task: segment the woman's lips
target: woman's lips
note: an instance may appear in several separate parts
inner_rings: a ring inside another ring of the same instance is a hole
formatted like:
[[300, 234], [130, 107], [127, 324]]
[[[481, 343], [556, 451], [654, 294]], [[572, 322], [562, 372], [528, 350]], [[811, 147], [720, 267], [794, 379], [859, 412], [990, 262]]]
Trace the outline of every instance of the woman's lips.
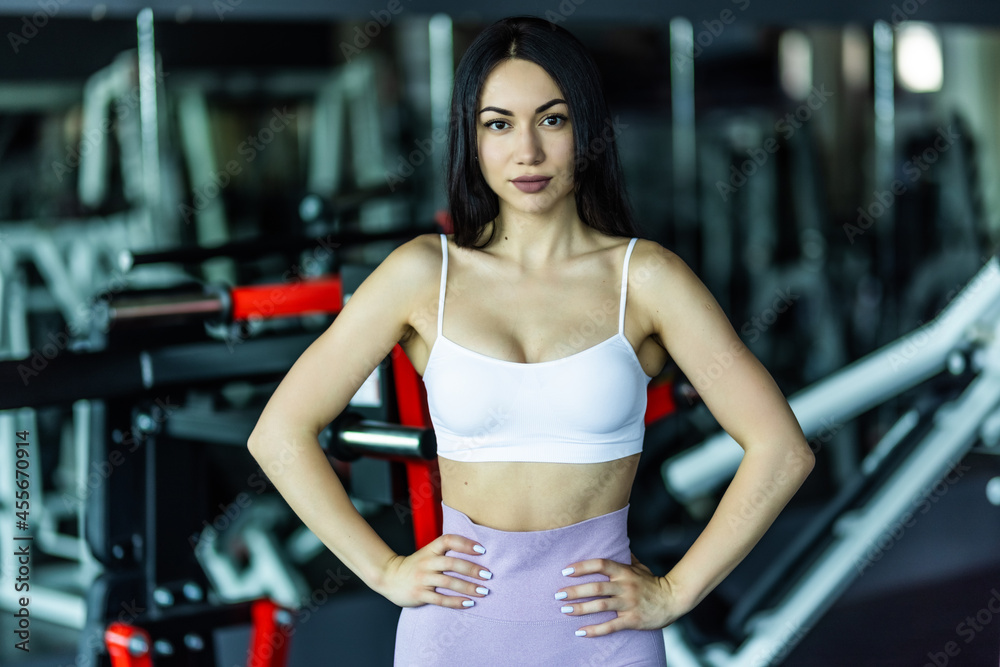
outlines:
[[550, 178], [545, 178], [545, 179], [526, 181], [511, 181], [513, 185], [523, 192], [532, 193], [540, 191], [546, 187], [552, 179]]

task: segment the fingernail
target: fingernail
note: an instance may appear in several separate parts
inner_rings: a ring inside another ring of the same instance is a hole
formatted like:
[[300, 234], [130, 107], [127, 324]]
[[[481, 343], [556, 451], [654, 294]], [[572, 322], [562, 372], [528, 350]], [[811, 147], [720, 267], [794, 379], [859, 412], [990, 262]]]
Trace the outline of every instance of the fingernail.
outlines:
[[575, 633], [576, 636], [581, 636], [579, 637], [586, 636], [586, 634], [587, 634], [585, 630], [577, 630]]
[[484, 595], [488, 594], [489, 592], [488, 588], [482, 587], [481, 586], [476, 588], [477, 593]]
[[555, 599], [560, 600], [564, 599], [568, 596], [568, 592], [562, 591], [564, 592], [559, 592], [555, 594]]
[[562, 570], [562, 575], [567, 576], [572, 574], [575, 572], [575, 568], [571, 567], [569, 567]]
[[485, 579], [491, 579], [492, 577], [492, 573], [488, 571], [484, 570], [480, 570], [479, 575], [481, 577]]
[[474, 605], [475, 604], [473, 600], [464, 600], [462, 604], [466, 607], [470, 607]]
[[482, 554], [486, 552], [485, 548], [482, 546], [477, 544], [473, 546], [473, 550], [477, 552], [478, 553]]
[[560, 611], [563, 613], [572, 613], [573, 609], [572, 606], [563, 606]]

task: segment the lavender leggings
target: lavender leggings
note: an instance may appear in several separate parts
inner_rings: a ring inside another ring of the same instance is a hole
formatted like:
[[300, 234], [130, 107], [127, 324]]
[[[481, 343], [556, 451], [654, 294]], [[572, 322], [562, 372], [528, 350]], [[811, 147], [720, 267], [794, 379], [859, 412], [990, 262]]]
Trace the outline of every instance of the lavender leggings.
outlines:
[[[626, 526], [628, 507], [574, 524], [550, 530], [518, 532], [501, 531], [476, 524], [463, 513], [443, 503], [443, 532], [462, 535], [483, 544], [487, 553], [477, 556], [447, 551], [447, 555], [471, 560], [489, 569], [494, 574], [490, 581], [475, 580], [456, 573], [447, 574], [485, 586], [491, 591], [468, 609], [453, 609], [430, 604], [402, 609], [397, 628], [394, 665], [398, 667], [469, 664], [478, 666], [581, 665], [610, 666], [666, 665], [662, 631], [623, 630], [600, 637], [576, 637], [575, 630], [617, 618], [615, 610], [574, 617], [560, 612], [563, 602], [553, 598], [558, 589], [575, 584], [609, 580], [601, 574], [566, 577], [560, 571], [571, 563], [590, 558], [607, 558], [623, 563], [631, 562]], [[438, 592], [447, 595], [459, 594], [439, 587]], [[568, 601], [575, 604], [592, 598]]]

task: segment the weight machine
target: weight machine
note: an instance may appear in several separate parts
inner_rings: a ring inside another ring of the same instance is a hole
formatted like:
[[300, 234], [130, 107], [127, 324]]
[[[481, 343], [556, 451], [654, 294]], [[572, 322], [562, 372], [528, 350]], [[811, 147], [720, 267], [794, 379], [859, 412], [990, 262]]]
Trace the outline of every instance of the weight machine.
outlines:
[[[859, 574], [866, 550], [896, 525], [907, 521], [906, 513], [927, 489], [946, 476], [978, 442], [989, 453], [1000, 454], [1000, 263], [994, 255], [936, 318], [898, 340], [875, 351], [789, 397], [789, 403], [814, 450], [828, 441], [831, 424], [842, 424], [908, 390], [944, 374], [952, 376], [958, 386], [944, 405], [913, 405], [899, 419], [861, 463], [861, 475], [830, 500], [821, 513], [776, 559], [728, 616], [726, 624], [730, 640], [703, 646], [692, 645], [679, 623], [664, 629], [668, 662], [683, 667], [729, 667], [778, 663]], [[734, 474], [742, 456], [741, 447], [724, 431], [662, 464], [663, 480], [671, 494], [682, 502], [690, 502], [714, 491]]]

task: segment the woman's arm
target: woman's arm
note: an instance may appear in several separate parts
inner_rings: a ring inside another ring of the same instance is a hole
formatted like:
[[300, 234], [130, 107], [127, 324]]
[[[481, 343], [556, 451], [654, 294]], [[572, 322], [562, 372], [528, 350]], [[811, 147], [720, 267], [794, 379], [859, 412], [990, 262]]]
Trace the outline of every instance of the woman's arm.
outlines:
[[284, 429], [258, 423], [248, 444], [250, 452], [293, 511], [312, 532], [353, 572], [375, 591], [382, 585], [382, 576], [389, 562], [396, 554], [377, 534], [356, 510], [318, 442], [316, 435], [290, 426]]
[[679, 256], [647, 240], [637, 271], [638, 294], [652, 327], [679, 368], [693, 383], [705, 404], [719, 423], [745, 451], [741, 464], [705, 529], [665, 578], [666, 585], [687, 609], [693, 608], [746, 557], [813, 469], [815, 458], [788, 403], [766, 369], [745, 346], [712, 294]]
[[329, 328], [299, 357], [271, 396], [248, 440], [249, 451], [295, 513], [342, 562], [374, 590], [405, 607], [429, 602], [460, 607], [464, 598], [434, 593], [435, 585], [480, 598], [475, 585], [440, 573], [449, 570], [479, 578], [479, 567], [468, 561], [442, 555], [449, 549], [477, 556], [473, 541], [457, 536], [442, 536], [410, 557], [399, 556], [384, 542], [357, 511], [318, 443], [318, 434], [345, 409], [354, 394], [405, 333], [416, 312], [438, 293], [427, 289], [439, 279], [440, 252], [434, 253], [426, 238], [419, 237], [395, 249], [356, 290]]

